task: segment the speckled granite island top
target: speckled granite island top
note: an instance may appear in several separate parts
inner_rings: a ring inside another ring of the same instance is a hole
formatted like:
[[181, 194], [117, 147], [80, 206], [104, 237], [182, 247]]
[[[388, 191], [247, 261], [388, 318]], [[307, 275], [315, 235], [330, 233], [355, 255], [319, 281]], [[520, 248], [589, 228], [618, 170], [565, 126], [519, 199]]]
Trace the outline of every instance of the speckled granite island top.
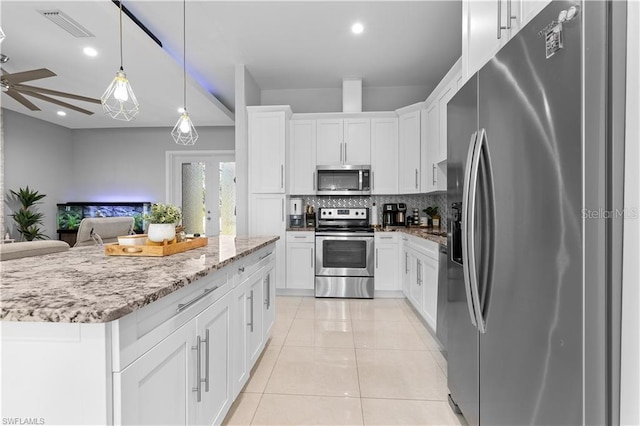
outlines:
[[220, 269], [276, 241], [279, 237], [223, 237], [209, 238], [208, 246], [165, 257], [140, 257], [106, 256], [103, 247], [81, 247], [58, 253], [0, 262], [0, 319], [6, 321], [97, 323], [113, 321], [181, 288], [213, 271]]

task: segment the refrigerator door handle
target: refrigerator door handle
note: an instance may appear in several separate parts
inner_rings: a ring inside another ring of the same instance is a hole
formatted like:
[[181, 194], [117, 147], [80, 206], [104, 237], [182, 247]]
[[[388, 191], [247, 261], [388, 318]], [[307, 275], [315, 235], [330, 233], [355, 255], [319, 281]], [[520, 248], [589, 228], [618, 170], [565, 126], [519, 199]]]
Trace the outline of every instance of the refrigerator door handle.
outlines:
[[471, 322], [477, 329], [477, 315], [471, 291], [471, 286], [469, 264], [468, 237], [467, 226], [468, 228], [468, 214], [470, 199], [469, 200], [470, 181], [472, 169], [472, 162], [474, 155], [478, 132], [476, 131], [471, 136], [467, 157], [465, 164], [464, 175], [462, 203], [462, 210], [461, 231], [463, 276], [464, 280], [467, 305]]
[[[493, 233], [495, 229], [495, 212], [493, 192], [493, 179], [488, 151], [486, 130], [482, 129], [475, 145], [471, 168], [469, 188], [469, 207], [467, 213], [467, 244], [468, 266], [472, 297], [476, 315], [477, 327], [481, 333], [486, 333], [486, 317], [492, 278], [494, 239]], [[480, 254], [483, 263], [482, 292], [482, 298], [480, 292], [481, 277], [479, 275], [476, 260], [476, 243], [475, 239], [476, 219], [478, 186], [482, 159], [484, 164], [486, 172], [483, 176], [483, 181], [486, 197], [483, 201], [490, 206], [486, 210], [488, 216], [489, 226], [481, 234], [489, 243], [489, 250]]]

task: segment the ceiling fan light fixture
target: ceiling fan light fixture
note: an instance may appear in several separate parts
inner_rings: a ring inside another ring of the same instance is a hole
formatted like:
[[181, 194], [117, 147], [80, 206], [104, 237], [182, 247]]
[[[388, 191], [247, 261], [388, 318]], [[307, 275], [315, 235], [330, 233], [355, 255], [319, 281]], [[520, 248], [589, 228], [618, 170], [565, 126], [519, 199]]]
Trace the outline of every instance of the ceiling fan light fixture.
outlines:
[[116, 73], [116, 75], [101, 97], [101, 101], [104, 113], [114, 119], [129, 121], [133, 120], [139, 112], [139, 104], [124, 71], [123, 66], [122, 31], [122, 5], [123, 1], [120, 1], [119, 27], [120, 43], [120, 68]]
[[198, 138], [198, 134], [188, 114], [185, 110], [181, 115], [173, 129], [171, 134], [176, 144], [183, 145], [194, 145]]
[[116, 72], [116, 75], [102, 96], [101, 101], [103, 107], [103, 111], [112, 118], [125, 121], [132, 121], [139, 112], [139, 104], [123, 69], [122, 68]]
[[186, 0], [183, 0], [183, 95], [184, 107], [178, 110], [181, 114], [171, 133], [175, 143], [181, 145], [194, 145], [198, 138], [198, 134], [187, 112], [186, 93]]

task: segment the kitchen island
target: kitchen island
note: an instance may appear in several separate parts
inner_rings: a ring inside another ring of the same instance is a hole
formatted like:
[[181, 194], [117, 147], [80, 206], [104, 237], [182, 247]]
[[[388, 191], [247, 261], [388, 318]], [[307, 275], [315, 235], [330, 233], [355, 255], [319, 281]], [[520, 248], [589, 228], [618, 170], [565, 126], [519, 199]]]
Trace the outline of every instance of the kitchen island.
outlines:
[[208, 246], [162, 258], [106, 256], [102, 247], [85, 247], [54, 254], [2, 262], [0, 329], [2, 336], [2, 392], [1, 417], [50, 424], [147, 424], [154, 423], [189, 424], [220, 423], [248, 377], [251, 367], [265, 347], [275, 315], [275, 237], [218, 237], [209, 239]]

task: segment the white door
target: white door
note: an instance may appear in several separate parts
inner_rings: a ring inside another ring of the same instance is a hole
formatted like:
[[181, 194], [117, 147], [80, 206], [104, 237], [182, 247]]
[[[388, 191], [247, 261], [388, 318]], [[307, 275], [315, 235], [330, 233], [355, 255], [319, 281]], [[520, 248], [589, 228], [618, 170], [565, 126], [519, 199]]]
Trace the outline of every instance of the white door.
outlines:
[[422, 268], [423, 296], [423, 310], [426, 322], [430, 325], [434, 332], [436, 331], [437, 321], [437, 309], [438, 287], [438, 273], [439, 265], [438, 260], [428, 257], [424, 257], [422, 264]]
[[271, 333], [271, 330], [275, 321], [275, 306], [276, 300], [275, 296], [276, 280], [276, 263], [274, 258], [265, 266], [263, 274], [263, 304], [264, 308], [263, 325], [263, 339], [266, 343]]
[[426, 151], [423, 154], [422, 170], [423, 174], [422, 179], [422, 190], [426, 193], [435, 191], [437, 180], [436, 164], [439, 151], [440, 133], [440, 110], [438, 101], [435, 101], [426, 108], [426, 118], [424, 121], [426, 125], [425, 135], [426, 139], [424, 146]]
[[287, 264], [286, 287], [294, 289], [305, 289], [310, 290], [314, 289], [315, 275], [314, 242], [305, 242], [299, 243], [291, 242], [287, 242]]
[[183, 212], [183, 224], [187, 233], [197, 233], [210, 236], [224, 234], [235, 235], [235, 157], [232, 151], [169, 151], [167, 155], [167, 179], [166, 184], [167, 202], [181, 207]]
[[235, 399], [238, 395], [248, 380], [250, 371], [248, 365], [249, 359], [247, 347], [248, 347], [248, 329], [247, 324], [249, 316], [249, 307], [247, 302], [248, 292], [248, 281], [244, 281], [233, 290], [233, 337], [233, 359], [232, 357], [233, 373], [232, 377], [233, 385], [233, 395]]
[[420, 167], [421, 121], [420, 111], [413, 111], [399, 117], [399, 194], [405, 194], [420, 193]]

